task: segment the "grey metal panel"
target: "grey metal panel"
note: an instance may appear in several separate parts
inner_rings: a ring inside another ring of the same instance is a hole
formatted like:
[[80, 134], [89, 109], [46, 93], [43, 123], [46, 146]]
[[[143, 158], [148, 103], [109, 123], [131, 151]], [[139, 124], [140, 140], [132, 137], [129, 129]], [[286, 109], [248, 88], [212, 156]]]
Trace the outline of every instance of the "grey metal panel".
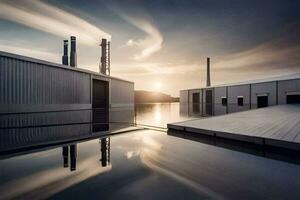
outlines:
[[206, 91], [212, 91], [212, 105], [213, 103], [212, 107], [213, 111], [212, 111], [214, 115], [214, 89], [216, 89], [212, 87], [210, 88], [206, 88], [202, 90], [202, 115], [205, 116], [206, 116]]
[[188, 116], [189, 112], [188, 114], [189, 110], [189, 91], [187, 90], [184, 90], [180, 91], [180, 115], [184, 116]]
[[278, 104], [286, 104], [286, 93], [289, 92], [293, 92], [300, 91], [300, 79], [296, 79], [292, 80], [278, 81]]
[[[242, 111], [250, 109], [250, 85], [239, 85], [237, 86], [229, 86], [228, 89], [228, 111], [229, 113], [234, 112]], [[239, 96], [243, 96], [244, 100], [244, 105], [242, 106], [238, 106], [237, 97]]]
[[184, 90], [180, 91], [180, 103], [188, 103], [189, 99], [188, 95], [189, 91], [187, 90], [182, 91]]
[[74, 125], [55, 126], [45, 127], [22, 128], [10, 129], [6, 129], [0, 130], [0, 151], [15, 149], [22, 147], [34, 146], [35, 145], [48, 144], [52, 142], [55, 142], [67, 140], [74, 140], [78, 138], [83, 138], [91, 136], [91, 124], [76, 124]]
[[126, 123], [131, 124], [134, 122], [134, 84], [127, 82], [122, 81], [120, 80], [112, 79], [110, 82], [110, 114], [109, 119], [110, 117], [110, 122], [122, 122]]
[[276, 105], [276, 82], [274, 81], [275, 82], [271, 82], [252, 84], [251, 87], [251, 108], [257, 108], [257, 96], [263, 94], [267, 94], [268, 98], [268, 105], [271, 106]]
[[31, 104], [27, 105], [21, 104], [2, 104], [0, 108], [0, 114], [15, 113], [19, 113], [38, 112], [50, 112], [61, 111], [80, 110], [91, 109], [91, 104]]
[[216, 115], [220, 115], [225, 114], [227, 113], [227, 109], [225, 105], [224, 107], [222, 104], [222, 97], [226, 97], [227, 96], [226, 91], [226, 87], [218, 87], [214, 89], [214, 112], [215, 110], [214, 114]]
[[133, 106], [134, 100], [134, 84], [118, 80], [116, 80], [112, 79], [110, 83], [110, 90], [111, 94], [110, 97], [112, 106], [116, 105], [116, 106], [124, 104], [125, 105], [132, 104]]
[[1, 77], [0, 104], [21, 104], [25, 105], [38, 104], [90, 104], [90, 75], [88, 74], [61, 68], [55, 68], [46, 65], [24, 61], [7, 57], [0, 57], [1, 59], [0, 65], [1, 71]]
[[1, 129], [2, 128], [16, 128], [36, 126], [40, 126], [61, 125], [71, 124], [82, 123], [90, 123], [91, 121], [91, 110], [83, 110], [79, 111], [56, 112], [38, 113], [22, 114], [0, 115], [0, 131]]
[[[62, 65], [8, 53], [0, 52], [0, 108], [1, 128], [14, 127], [50, 125], [56, 124], [83, 123], [91, 122], [92, 80], [94, 78], [111, 82], [110, 98], [111, 102], [110, 106], [112, 112], [118, 112], [120, 113], [112, 116], [121, 116], [120, 112], [124, 112], [129, 113], [126, 118], [127, 121], [133, 122], [134, 112], [134, 83], [113, 77], [101, 75], [97, 73], [79, 69], [70, 68]], [[13, 119], [9, 116], [14, 116]]]

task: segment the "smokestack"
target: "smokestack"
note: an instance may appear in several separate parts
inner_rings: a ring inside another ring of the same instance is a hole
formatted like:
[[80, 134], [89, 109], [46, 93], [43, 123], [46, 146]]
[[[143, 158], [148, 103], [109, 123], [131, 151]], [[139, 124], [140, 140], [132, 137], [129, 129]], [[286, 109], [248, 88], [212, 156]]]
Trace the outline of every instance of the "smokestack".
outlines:
[[70, 59], [70, 65], [71, 67], [75, 67], [76, 69], [77, 65], [77, 61], [76, 46], [76, 38], [75, 36], [71, 36], [71, 44]]
[[63, 49], [62, 64], [64, 65], [68, 65], [68, 40], [64, 40], [63, 42], [64, 44]]
[[105, 74], [106, 76], [107, 62], [107, 41], [106, 39], [102, 39], [101, 43], [100, 47], [101, 45], [101, 60], [100, 73]]
[[207, 87], [211, 86], [210, 75], [210, 59], [211, 58], [207, 57], [207, 81], [206, 85]]

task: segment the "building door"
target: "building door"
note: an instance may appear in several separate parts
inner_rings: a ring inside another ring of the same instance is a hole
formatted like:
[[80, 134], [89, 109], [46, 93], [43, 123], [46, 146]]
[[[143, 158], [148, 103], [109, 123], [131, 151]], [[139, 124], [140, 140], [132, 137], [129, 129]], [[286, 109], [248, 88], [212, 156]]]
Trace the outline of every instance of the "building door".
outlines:
[[264, 96], [257, 96], [257, 108], [268, 107], [268, 96], [266, 95]]
[[287, 104], [300, 104], [300, 94], [297, 94], [293, 95], [287, 95], [287, 99], [285, 100], [287, 100]]
[[193, 93], [192, 97], [193, 107], [193, 113], [199, 113], [200, 111], [200, 93]]
[[93, 90], [92, 105], [93, 125], [93, 132], [101, 131], [105, 131], [109, 129], [109, 93], [108, 82], [99, 80], [93, 79]]
[[213, 101], [212, 96], [213, 98], [212, 91], [213, 90], [207, 90], [206, 92], [206, 96], [205, 100], [206, 100], [205, 104], [206, 112], [205, 110], [206, 115], [207, 115], [211, 116], [213, 113]]

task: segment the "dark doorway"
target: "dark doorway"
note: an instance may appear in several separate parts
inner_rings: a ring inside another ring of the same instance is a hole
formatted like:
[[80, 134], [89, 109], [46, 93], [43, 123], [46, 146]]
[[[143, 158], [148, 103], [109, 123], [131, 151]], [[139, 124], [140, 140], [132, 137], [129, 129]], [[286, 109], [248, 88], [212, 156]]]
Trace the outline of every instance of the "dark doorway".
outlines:
[[287, 100], [287, 104], [300, 104], [300, 94], [295, 95], [297, 94], [293, 95], [287, 95], [287, 99], [285, 100]]
[[193, 113], [199, 113], [200, 111], [200, 93], [194, 93], [192, 94], [193, 108]]
[[268, 107], [268, 96], [257, 96], [257, 108]]
[[109, 103], [108, 82], [99, 80], [93, 79], [93, 91], [92, 104], [93, 114], [93, 132], [100, 131], [107, 131], [109, 128], [109, 106], [108, 108]]
[[205, 100], [206, 100], [205, 104], [206, 112], [205, 111], [206, 115], [207, 115], [211, 116], [213, 113], [213, 101], [212, 96], [213, 98], [212, 91], [213, 90], [207, 90], [206, 92], [206, 96]]

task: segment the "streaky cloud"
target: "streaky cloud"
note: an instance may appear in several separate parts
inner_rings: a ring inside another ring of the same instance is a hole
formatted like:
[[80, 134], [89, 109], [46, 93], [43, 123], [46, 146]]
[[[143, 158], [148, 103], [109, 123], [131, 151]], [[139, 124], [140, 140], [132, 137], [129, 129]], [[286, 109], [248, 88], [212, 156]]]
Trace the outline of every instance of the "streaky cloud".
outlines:
[[157, 28], [153, 22], [151, 17], [145, 13], [147, 12], [142, 9], [143, 8], [138, 8], [129, 10], [125, 10], [123, 6], [120, 6], [119, 4], [115, 4], [110, 6], [111, 10], [113, 11], [123, 19], [134, 26], [142, 31], [146, 34], [145, 38], [141, 39], [132, 39], [128, 40], [125, 46], [130, 47], [136, 47], [141, 50], [141, 51], [133, 56], [134, 61], [135, 60], [142, 60], [149, 57], [160, 50], [162, 47], [163, 41], [163, 37], [161, 33], [158, 28]]
[[64, 37], [68, 37], [71, 35], [77, 36], [80, 43], [88, 45], [98, 45], [100, 38], [104, 38], [111, 39], [111, 35], [98, 27], [93, 25], [81, 18], [55, 6], [45, 2], [37, 0], [10, 1], [5, 1], [0, 1], [0, 18], [1, 18], [17, 23], [42, 31], [50, 33], [59, 36]]
[[3, 51], [16, 54], [24, 55], [35, 58], [47, 60], [51, 62], [56, 62], [56, 63], [60, 62], [60, 54], [51, 52], [48, 51], [50, 50], [38, 48], [27, 48], [29, 47], [25, 45], [21, 45], [14, 42], [10, 42], [8, 43], [4, 41], [0, 40], [0, 47], [1, 51]]
[[252, 70], [272, 70], [288, 68], [293, 69], [300, 68], [300, 62], [299, 58], [300, 52], [300, 23], [299, 21], [289, 26], [283, 31], [275, 37], [269, 41], [261, 44], [251, 49], [242, 52], [221, 56], [216, 58], [216, 62], [214, 67], [218, 70], [224, 70], [228, 69], [235, 70], [243, 70], [247, 71]]

